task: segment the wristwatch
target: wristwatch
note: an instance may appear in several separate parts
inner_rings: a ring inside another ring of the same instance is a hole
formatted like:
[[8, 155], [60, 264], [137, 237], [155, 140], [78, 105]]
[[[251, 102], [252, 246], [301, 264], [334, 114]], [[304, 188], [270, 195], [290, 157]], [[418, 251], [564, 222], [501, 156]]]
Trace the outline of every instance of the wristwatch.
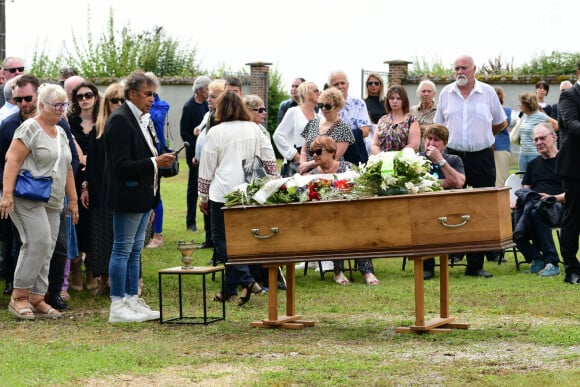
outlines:
[[83, 189], [87, 189], [88, 187], [88, 183], [87, 181], [83, 181], [81, 185], [82, 190]]
[[443, 167], [446, 163], [447, 165], [447, 161], [445, 159], [442, 159], [436, 163], [441, 167]]

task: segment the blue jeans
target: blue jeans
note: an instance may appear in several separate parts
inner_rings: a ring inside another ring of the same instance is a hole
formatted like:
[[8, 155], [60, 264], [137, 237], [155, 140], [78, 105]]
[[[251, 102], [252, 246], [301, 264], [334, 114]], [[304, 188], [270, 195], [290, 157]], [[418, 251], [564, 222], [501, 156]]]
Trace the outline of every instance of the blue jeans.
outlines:
[[[212, 238], [216, 251], [217, 258], [223, 262], [227, 262], [227, 254], [224, 215], [222, 209], [224, 203], [213, 202], [211, 199], [209, 203], [212, 234]], [[227, 298], [237, 294], [237, 288], [239, 284], [243, 287], [247, 287], [256, 282], [250, 272], [248, 265], [226, 265], [223, 295]]]
[[138, 295], [138, 284], [140, 272], [140, 262], [141, 254], [144, 244], [145, 234], [148, 222], [150, 218], [150, 211], [143, 213], [131, 213], [114, 211], [113, 218], [113, 223], [114, 241], [109, 265], [110, 293], [111, 297], [120, 297]]
[[546, 264], [549, 263], [557, 265], [559, 261], [559, 257], [554, 242], [552, 229], [544, 220], [534, 208], [529, 214], [530, 218], [531, 231], [529, 235], [524, 235], [523, 238], [514, 240], [518, 248], [523, 254], [527, 262], [530, 262], [536, 259], [542, 259]]

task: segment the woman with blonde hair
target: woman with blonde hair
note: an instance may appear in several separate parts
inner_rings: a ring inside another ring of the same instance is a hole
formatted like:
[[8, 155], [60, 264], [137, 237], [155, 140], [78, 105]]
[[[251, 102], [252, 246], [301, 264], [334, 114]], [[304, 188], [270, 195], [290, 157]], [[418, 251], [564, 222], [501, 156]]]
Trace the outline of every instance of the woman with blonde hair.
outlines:
[[[3, 192], [0, 204], [0, 218], [5, 219], [10, 217], [19, 234], [22, 243], [14, 275], [13, 290], [8, 308], [11, 313], [18, 318], [30, 320], [37, 318], [57, 318], [62, 315], [44, 300], [48, 287], [48, 276], [51, 258], [53, 254], [60, 227], [60, 217], [65, 201], [65, 193], [68, 198], [68, 211], [73, 217], [73, 223], [77, 223], [79, 215], [74, 177], [71, 164], [72, 157], [66, 133], [57, 123], [61, 120], [68, 106], [66, 93], [59, 85], [45, 84], [38, 89], [38, 110], [36, 115], [22, 123], [15, 131], [10, 147], [7, 152], [3, 181]], [[26, 171], [34, 177], [43, 176], [52, 176], [49, 199], [25, 198], [17, 195], [15, 191], [18, 176]]]
[[301, 83], [298, 87], [297, 94], [299, 101], [299, 105], [288, 109], [282, 120], [274, 132], [273, 139], [278, 150], [284, 159], [284, 164], [282, 168], [282, 176], [286, 177], [296, 172], [300, 161], [300, 151], [304, 141], [301, 134], [308, 122], [319, 115], [316, 111], [320, 92], [316, 84], [310, 81]]
[[314, 118], [308, 122], [301, 134], [304, 139], [301, 149], [300, 160], [300, 173], [305, 173], [317, 166], [313, 159], [310, 147], [312, 142], [319, 136], [330, 136], [337, 144], [337, 151], [334, 157], [338, 160], [342, 159], [349, 145], [355, 143], [355, 138], [349, 125], [342, 120], [340, 116], [340, 110], [345, 106], [345, 100], [341, 91], [333, 86], [323, 91], [318, 98], [318, 106], [322, 114], [322, 118]]

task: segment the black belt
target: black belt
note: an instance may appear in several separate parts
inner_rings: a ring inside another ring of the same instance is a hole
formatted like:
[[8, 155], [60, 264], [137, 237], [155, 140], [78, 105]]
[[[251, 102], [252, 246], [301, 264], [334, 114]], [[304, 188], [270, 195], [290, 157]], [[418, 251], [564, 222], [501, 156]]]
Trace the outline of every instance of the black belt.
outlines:
[[451, 148], [447, 148], [447, 153], [457, 155], [461, 157], [465, 157], [473, 155], [476, 155], [484, 153], [489, 152], [491, 151], [491, 147], [490, 147], [477, 151], [472, 152], [456, 150]]

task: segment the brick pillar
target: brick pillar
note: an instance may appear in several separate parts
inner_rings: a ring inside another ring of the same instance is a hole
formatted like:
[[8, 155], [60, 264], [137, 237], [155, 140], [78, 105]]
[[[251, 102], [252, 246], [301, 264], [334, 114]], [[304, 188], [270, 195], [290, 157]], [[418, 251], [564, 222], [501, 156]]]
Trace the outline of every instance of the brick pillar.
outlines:
[[263, 100], [265, 104], [266, 109], [268, 109], [268, 100], [269, 78], [269, 67], [273, 63], [259, 62], [254, 62], [250, 63], [245, 64], [250, 66], [250, 94], [254, 94], [260, 96]]
[[389, 65], [388, 78], [389, 86], [401, 85], [406, 77], [408, 72], [408, 65], [413, 62], [401, 60], [392, 60], [390, 61], [385, 61], [384, 63]]

